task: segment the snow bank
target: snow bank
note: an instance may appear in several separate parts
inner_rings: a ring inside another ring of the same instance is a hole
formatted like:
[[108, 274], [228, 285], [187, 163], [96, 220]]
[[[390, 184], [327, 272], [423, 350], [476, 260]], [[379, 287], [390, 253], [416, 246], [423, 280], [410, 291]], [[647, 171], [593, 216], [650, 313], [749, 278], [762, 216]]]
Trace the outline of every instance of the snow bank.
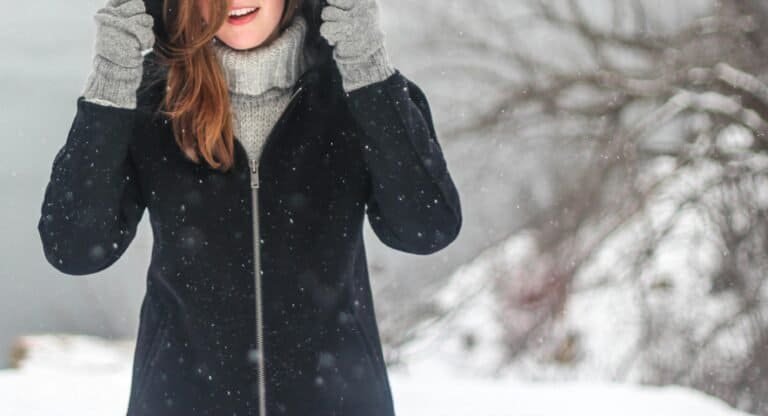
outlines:
[[[536, 416], [569, 414], [599, 416], [678, 416], [682, 414], [694, 414], [698, 416], [744, 416], [748, 414], [733, 410], [723, 402], [695, 391], [679, 387], [647, 387], [624, 384], [570, 383], [533, 383], [510, 379], [496, 380], [486, 378], [446, 377], [446, 372], [435, 369], [434, 373], [420, 372], [415, 376], [392, 368], [390, 376], [398, 416], [464, 416], [471, 414], [486, 416]], [[0, 413], [17, 416], [38, 416], [61, 415], [96, 416], [125, 415], [128, 398], [132, 349], [130, 341], [112, 342], [92, 337], [57, 335], [24, 337], [19, 343], [27, 347], [19, 369], [0, 370]]]

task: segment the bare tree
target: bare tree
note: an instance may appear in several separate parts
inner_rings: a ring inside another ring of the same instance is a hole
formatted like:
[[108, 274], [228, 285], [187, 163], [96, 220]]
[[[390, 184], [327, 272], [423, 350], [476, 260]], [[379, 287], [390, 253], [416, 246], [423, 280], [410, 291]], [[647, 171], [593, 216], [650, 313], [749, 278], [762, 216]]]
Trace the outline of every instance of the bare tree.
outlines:
[[[768, 59], [768, 3], [756, 0], [698, 2], [695, 13], [684, 3], [670, 2], [669, 7], [681, 7], [684, 20], [668, 21], [669, 11], [650, 8], [644, 0], [603, 1], [555, 0], [529, 0], [509, 7], [506, 2], [474, 2], [473, 25], [462, 24], [453, 7], [436, 8], [430, 1], [421, 5], [439, 17], [446, 30], [461, 32], [460, 39], [446, 47], [468, 49], [477, 58], [455, 64], [468, 78], [482, 79], [496, 86], [496, 91], [467, 122], [456, 125], [449, 134], [480, 133], [503, 127], [512, 141], [535, 141], [548, 152], [541, 165], [554, 177], [550, 209], [533, 212], [526, 229], [535, 230], [538, 251], [531, 268], [496, 273], [494, 284], [506, 311], [508, 361], [533, 348], [541, 348], [541, 338], [557, 339], [556, 357], [563, 362], [578, 359], [578, 334], [553, 334], [567, 300], [577, 292], [631, 281], [642, 316], [641, 333], [631, 353], [616, 370], [617, 378], [629, 378], [630, 369], [641, 367], [643, 383], [688, 385], [720, 397], [745, 410], [768, 415], [768, 343], [768, 289], [764, 284], [768, 269]], [[716, 317], [684, 317], [669, 300], [680, 277], [649, 272], [670, 247], [685, 247], [690, 251], [700, 246], [713, 250], [706, 262], [691, 261], [681, 273], [707, 282], [709, 297], [737, 307], [719, 309]], [[600, 254], [615, 248], [615, 240], [628, 234], [632, 237], [613, 273], [590, 277], [588, 286], [576, 285], [576, 277], [589, 272]], [[389, 339], [394, 347], [418, 333], [403, 331], [403, 337]], [[426, 308], [423, 318], [448, 313], [446, 309]], [[429, 49], [441, 54], [440, 41], [427, 40]]]

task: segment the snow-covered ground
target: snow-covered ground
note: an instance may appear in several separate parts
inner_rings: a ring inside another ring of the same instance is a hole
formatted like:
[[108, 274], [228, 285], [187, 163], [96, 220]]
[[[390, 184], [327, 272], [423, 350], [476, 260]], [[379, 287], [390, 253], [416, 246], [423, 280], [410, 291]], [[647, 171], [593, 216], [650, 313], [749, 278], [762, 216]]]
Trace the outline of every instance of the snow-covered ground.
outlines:
[[[675, 416], [693, 414], [700, 416], [734, 416], [746, 414], [732, 409], [721, 401], [692, 390], [676, 387], [650, 387], [625, 384], [577, 383], [533, 383], [516, 380], [446, 376], [447, 372], [433, 368], [428, 371], [389, 371], [398, 416], [464, 416], [470, 414], [484, 416], [525, 416], [568, 415], [613, 416]], [[121, 415], [125, 413], [129, 386], [132, 344], [128, 342], [107, 342], [98, 338], [65, 336], [37, 336], [23, 339], [23, 348], [30, 353], [20, 361], [21, 369], [0, 371], [0, 414], [19, 416], [42, 416], [57, 415], [100, 416]]]

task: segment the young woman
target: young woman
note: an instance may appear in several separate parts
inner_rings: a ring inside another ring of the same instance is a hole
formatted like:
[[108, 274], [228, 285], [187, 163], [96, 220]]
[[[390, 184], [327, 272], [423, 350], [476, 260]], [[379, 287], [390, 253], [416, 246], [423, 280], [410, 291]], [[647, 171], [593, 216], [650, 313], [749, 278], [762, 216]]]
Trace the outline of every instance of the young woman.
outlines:
[[46, 259], [61, 272], [74, 275], [94, 274], [117, 261], [132, 241], [145, 208], [149, 213], [154, 240], [134, 359], [128, 415], [393, 416], [393, 404], [374, 311], [362, 234], [364, 215], [382, 243], [404, 252], [427, 255], [445, 247], [457, 237], [462, 221], [459, 197], [437, 140], [427, 99], [421, 89], [389, 64], [374, 0], [195, 0], [112, 0], [95, 15], [98, 26], [94, 65], [65, 144], [56, 155], [44, 197], [38, 229]]

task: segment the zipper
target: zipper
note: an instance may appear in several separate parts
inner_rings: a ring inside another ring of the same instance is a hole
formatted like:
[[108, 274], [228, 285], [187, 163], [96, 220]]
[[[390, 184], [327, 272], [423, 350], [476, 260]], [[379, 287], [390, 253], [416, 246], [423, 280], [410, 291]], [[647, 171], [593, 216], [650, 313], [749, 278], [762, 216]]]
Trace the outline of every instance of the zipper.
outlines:
[[265, 377], [263, 326], [263, 311], [262, 304], [260, 247], [259, 212], [258, 192], [259, 188], [259, 164], [267, 144], [277, 128], [284, 120], [291, 109], [295, 99], [303, 89], [303, 85], [299, 85], [291, 96], [288, 104], [262, 146], [262, 151], [256, 159], [249, 159], [250, 170], [252, 207], [253, 242], [255, 307], [256, 315], [255, 321], [258, 376], [259, 416], [266, 416]]

